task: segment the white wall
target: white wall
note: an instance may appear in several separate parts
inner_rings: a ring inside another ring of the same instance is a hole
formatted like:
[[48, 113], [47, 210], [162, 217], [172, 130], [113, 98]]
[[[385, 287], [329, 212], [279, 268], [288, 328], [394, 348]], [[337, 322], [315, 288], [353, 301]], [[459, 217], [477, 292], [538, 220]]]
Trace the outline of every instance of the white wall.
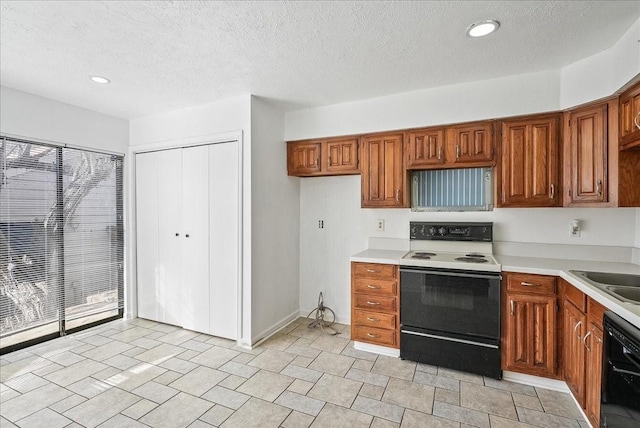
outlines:
[[[483, 213], [413, 213], [406, 209], [360, 209], [360, 176], [301, 179], [300, 217], [300, 309], [303, 314], [316, 306], [318, 292], [323, 291], [326, 305], [335, 310], [338, 318], [344, 322], [350, 322], [350, 285], [349, 256], [367, 247], [369, 236], [408, 238], [408, 224], [410, 220], [453, 221], [492, 221], [495, 225], [495, 241], [634, 247], [640, 242], [640, 215], [637, 209], [500, 209]], [[556, 110], [597, 98], [610, 95], [638, 73], [638, 30], [640, 23], [636, 22], [620, 41], [607, 51], [559, 70], [456, 85], [287, 113], [285, 117], [285, 139], [290, 140], [371, 132], [502, 117]], [[583, 229], [580, 238], [569, 238], [568, 221], [574, 218], [582, 219]], [[376, 219], [385, 219], [385, 232], [376, 232]], [[325, 229], [318, 229], [318, 220], [324, 220]]]
[[559, 95], [560, 76], [558, 71], [547, 71], [476, 82], [460, 84], [317, 108], [288, 112], [285, 117], [285, 139], [289, 140], [390, 130], [477, 120], [556, 110], [559, 108]]
[[640, 71], [640, 18], [629, 29], [611, 48], [565, 67], [561, 71], [561, 85], [560, 104], [563, 109], [612, 95], [637, 75]]
[[[141, 145], [163, 142], [162, 144], [171, 145], [171, 140], [184, 140], [184, 139], [218, 135], [222, 133], [241, 132], [243, 149], [242, 158], [243, 167], [242, 176], [243, 180], [242, 187], [242, 263], [242, 321], [240, 343], [251, 344], [251, 268], [252, 264], [251, 243], [251, 185], [251, 95], [244, 95], [230, 99], [182, 109], [135, 119], [130, 122], [130, 142], [132, 151], [138, 149]], [[131, 250], [129, 256], [129, 280], [134, 284], [135, 274], [135, 231], [133, 223], [129, 235], [129, 242]], [[136, 307], [135, 290], [130, 290], [126, 298]], [[129, 205], [130, 218], [135, 219], [133, 198]], [[130, 194], [134, 195], [134, 183], [130, 182]], [[131, 176], [135, 176], [134, 171], [130, 170]]]
[[127, 152], [129, 136], [129, 125], [127, 120], [121, 119], [35, 95], [23, 92], [4, 86], [0, 86], [0, 132], [13, 135], [44, 140], [86, 148], [115, 152], [123, 154]]
[[254, 283], [252, 287], [252, 339], [254, 343], [299, 315], [299, 220], [300, 202], [299, 179], [287, 176], [286, 159], [286, 147], [284, 141], [284, 112], [277, 106], [257, 97], [252, 97], [251, 110], [252, 162], [252, 276]]

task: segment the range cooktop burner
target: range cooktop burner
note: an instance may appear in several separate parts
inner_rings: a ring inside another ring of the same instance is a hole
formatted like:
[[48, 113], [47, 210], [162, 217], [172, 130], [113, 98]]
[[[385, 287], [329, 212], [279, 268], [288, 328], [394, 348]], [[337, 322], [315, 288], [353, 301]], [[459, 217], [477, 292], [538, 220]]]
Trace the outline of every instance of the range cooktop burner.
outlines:
[[417, 259], [430, 259], [431, 257], [436, 255], [435, 253], [421, 252], [416, 252], [410, 257]]
[[487, 263], [488, 261], [487, 259], [482, 256], [478, 257], [479, 256], [468, 256], [464, 257], [459, 257], [454, 260], [458, 261], [470, 263]]

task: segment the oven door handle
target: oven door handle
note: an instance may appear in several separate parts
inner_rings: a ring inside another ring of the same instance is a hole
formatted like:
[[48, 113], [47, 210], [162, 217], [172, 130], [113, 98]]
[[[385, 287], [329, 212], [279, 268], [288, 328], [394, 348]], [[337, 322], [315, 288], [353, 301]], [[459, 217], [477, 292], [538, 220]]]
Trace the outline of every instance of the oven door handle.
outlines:
[[623, 345], [622, 348], [623, 354], [633, 365], [639, 369], [640, 369], [640, 363], [638, 359], [639, 358], [635, 356], [633, 352], [631, 352], [628, 348]]
[[429, 275], [440, 276], [446, 276], [463, 277], [470, 278], [493, 279], [501, 279], [501, 275], [481, 274], [476, 274], [453, 272], [439, 272], [421, 270], [413, 269], [401, 268], [399, 272], [416, 273]]

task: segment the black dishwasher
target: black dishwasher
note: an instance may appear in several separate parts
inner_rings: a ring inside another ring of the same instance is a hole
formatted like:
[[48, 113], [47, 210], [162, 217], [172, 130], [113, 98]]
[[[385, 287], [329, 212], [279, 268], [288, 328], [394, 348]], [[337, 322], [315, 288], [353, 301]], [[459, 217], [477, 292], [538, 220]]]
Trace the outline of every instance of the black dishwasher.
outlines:
[[640, 427], [640, 330], [636, 327], [612, 312], [606, 312], [604, 316], [604, 344], [603, 355], [600, 426], [610, 428], [621, 428]]

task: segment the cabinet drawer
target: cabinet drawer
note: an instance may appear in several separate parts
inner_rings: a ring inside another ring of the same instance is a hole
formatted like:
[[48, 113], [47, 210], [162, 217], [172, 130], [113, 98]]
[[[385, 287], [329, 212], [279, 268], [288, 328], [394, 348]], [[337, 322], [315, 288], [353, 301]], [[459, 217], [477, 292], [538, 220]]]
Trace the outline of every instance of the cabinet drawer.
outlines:
[[363, 309], [373, 311], [385, 312], [390, 313], [396, 312], [396, 298], [376, 295], [354, 294], [354, 304], [355, 308], [359, 309]]
[[362, 326], [355, 326], [354, 331], [353, 340], [367, 342], [387, 346], [392, 346], [397, 347], [396, 334], [395, 330], [387, 330]]
[[556, 282], [556, 278], [552, 276], [537, 275], [527, 274], [509, 273], [507, 277], [507, 291], [537, 294], [555, 294], [556, 290], [555, 286]]
[[396, 325], [396, 316], [392, 314], [379, 313], [356, 310], [354, 316], [353, 324], [357, 326], [370, 327], [386, 329], [395, 329]]
[[397, 291], [397, 280], [384, 280], [364, 278], [356, 278], [354, 282], [354, 293], [363, 293], [381, 295], [388, 295], [395, 296]]
[[397, 276], [397, 266], [388, 264], [362, 263], [353, 263], [354, 275], [358, 278], [392, 279], [395, 279]]
[[586, 295], [581, 291], [572, 285], [565, 282], [564, 293], [565, 299], [569, 301], [574, 304], [574, 306], [584, 313], [586, 312]]

